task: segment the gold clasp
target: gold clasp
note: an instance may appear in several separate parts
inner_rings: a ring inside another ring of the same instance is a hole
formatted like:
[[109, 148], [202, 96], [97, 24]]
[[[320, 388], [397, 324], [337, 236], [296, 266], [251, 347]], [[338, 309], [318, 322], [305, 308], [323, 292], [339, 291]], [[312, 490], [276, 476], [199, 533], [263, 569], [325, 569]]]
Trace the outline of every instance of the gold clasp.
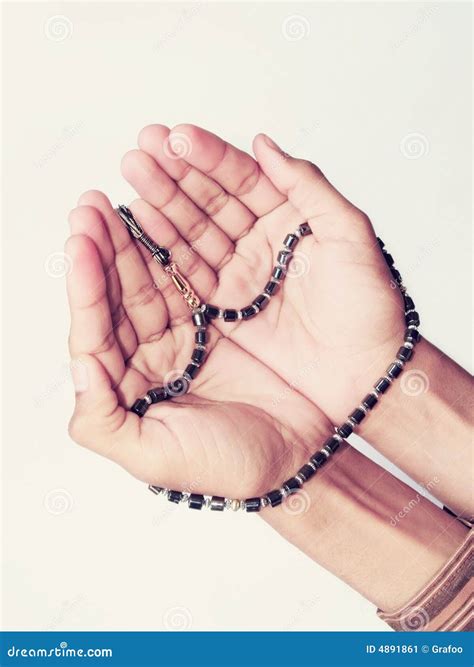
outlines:
[[200, 301], [185, 278], [181, 274], [175, 262], [171, 262], [164, 268], [165, 272], [169, 275], [178, 292], [182, 295], [188, 306], [192, 310], [196, 309], [200, 305]]

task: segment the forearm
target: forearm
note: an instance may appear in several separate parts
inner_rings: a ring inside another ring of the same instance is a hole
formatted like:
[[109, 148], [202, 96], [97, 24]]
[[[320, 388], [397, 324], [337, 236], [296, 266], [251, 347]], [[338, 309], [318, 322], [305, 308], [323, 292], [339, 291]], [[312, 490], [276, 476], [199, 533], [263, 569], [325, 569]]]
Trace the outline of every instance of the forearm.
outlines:
[[[261, 516], [284, 537], [317, 562], [343, 580], [380, 608], [389, 611], [405, 603], [439, 570], [465, 537], [467, 530], [462, 524], [352, 448], [344, 447], [304, 488], [304, 495], [298, 499], [288, 498], [283, 506], [265, 509]], [[291, 512], [292, 502], [298, 503], [298, 508]]]
[[455, 512], [470, 520], [473, 514], [472, 477], [472, 377], [427, 340], [421, 340], [416, 347], [414, 357], [406, 366], [404, 371], [359, 429], [360, 435]]

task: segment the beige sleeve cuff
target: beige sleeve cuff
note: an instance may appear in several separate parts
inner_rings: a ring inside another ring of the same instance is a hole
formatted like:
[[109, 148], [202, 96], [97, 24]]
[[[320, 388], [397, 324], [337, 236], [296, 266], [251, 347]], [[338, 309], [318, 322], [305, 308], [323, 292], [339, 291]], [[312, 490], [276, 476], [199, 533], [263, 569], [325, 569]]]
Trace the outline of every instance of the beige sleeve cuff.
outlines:
[[396, 631], [463, 631], [474, 630], [474, 587], [472, 579], [474, 567], [474, 537], [472, 529], [462, 544], [444, 566], [422, 590], [417, 594], [402, 608], [392, 612], [386, 613], [379, 609], [376, 614]]

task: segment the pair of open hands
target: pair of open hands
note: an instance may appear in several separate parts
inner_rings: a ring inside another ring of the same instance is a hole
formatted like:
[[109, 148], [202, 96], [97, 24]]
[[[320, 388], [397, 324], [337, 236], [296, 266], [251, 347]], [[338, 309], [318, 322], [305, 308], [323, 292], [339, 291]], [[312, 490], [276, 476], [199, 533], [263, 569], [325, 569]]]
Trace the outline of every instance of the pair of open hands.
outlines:
[[122, 160], [122, 173], [140, 196], [129, 207], [149, 235], [169, 250], [202, 301], [225, 307], [243, 307], [259, 293], [267, 281], [284, 236], [306, 220], [314, 232], [299, 242], [293, 268], [267, 309], [253, 320], [233, 323], [214, 320], [210, 328], [209, 357], [186, 395], [151, 407], [142, 421], [127, 409], [135, 399], [161, 383], [170, 371], [186, 367], [193, 345], [193, 327], [187, 307], [159, 266], [131, 239], [104, 193], [93, 191], [83, 194], [70, 216], [71, 234], [65, 247], [74, 267], [67, 278], [71, 317], [70, 347], [76, 384], [76, 405], [70, 428], [73, 440], [114, 460], [142, 480], [165, 487], [237, 497], [258, 495], [278, 486], [307, 460], [340, 421], [357, 405], [389, 363], [403, 339], [404, 313], [400, 291], [395, 290], [369, 219], [339, 193], [313, 164], [287, 156], [264, 134], [254, 139], [255, 159], [207, 131], [192, 125], [181, 125], [171, 130], [159, 124], [144, 128], [138, 136], [139, 149], [128, 152]]

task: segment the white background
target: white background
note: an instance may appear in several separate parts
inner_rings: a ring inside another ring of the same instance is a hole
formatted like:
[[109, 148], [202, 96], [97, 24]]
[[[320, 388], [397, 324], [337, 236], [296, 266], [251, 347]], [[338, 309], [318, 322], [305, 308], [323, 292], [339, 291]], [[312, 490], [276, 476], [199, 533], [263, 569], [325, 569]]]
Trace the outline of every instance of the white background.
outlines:
[[196, 514], [158, 499], [120, 469], [71, 443], [66, 432], [74, 397], [67, 371], [68, 313], [59, 257], [68, 229], [66, 218], [82, 190], [104, 189], [115, 202], [128, 202], [134, 196], [119, 174], [120, 156], [135, 145], [137, 132], [146, 124], [190, 122], [203, 125], [247, 150], [255, 133], [265, 130], [288, 151], [315, 161], [347, 196], [368, 212], [391, 251], [422, 313], [423, 333], [462, 364], [469, 365], [470, 335], [467, 301], [470, 278], [470, 6], [466, 4], [377, 3], [143, 4], [130, 3], [17, 3], [4, 6], [4, 289], [5, 437], [3, 451], [4, 526], [3, 543], [3, 624], [6, 629], [154, 629], [385, 630], [373, 606], [280, 538], [256, 516]]

